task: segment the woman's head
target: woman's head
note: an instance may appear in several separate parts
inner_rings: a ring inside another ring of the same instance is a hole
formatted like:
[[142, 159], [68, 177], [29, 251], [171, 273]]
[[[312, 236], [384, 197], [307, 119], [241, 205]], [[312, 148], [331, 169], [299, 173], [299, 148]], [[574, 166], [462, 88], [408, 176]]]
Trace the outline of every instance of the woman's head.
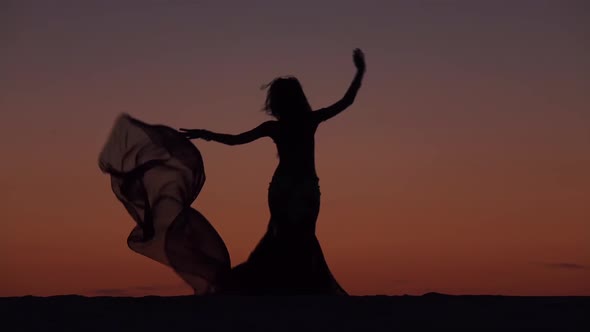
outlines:
[[296, 117], [306, 112], [310, 112], [311, 108], [304, 93], [301, 85], [295, 77], [289, 76], [275, 78], [272, 82], [262, 87], [267, 89], [267, 95], [264, 110], [271, 115], [278, 119], [282, 119]]

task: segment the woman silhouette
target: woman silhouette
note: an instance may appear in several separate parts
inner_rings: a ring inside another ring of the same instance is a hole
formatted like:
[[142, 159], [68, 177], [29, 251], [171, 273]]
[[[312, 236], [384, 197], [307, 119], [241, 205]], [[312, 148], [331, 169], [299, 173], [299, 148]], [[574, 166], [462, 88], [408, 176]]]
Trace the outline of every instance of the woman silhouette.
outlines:
[[315, 228], [320, 206], [319, 178], [316, 174], [314, 152], [314, 136], [319, 124], [340, 113], [352, 104], [360, 87], [366, 67], [363, 52], [356, 48], [353, 53], [353, 59], [357, 72], [348, 90], [342, 99], [328, 107], [313, 112], [299, 82], [295, 77], [279, 77], [267, 85], [267, 94], [265, 110], [277, 120], [265, 122], [251, 130], [237, 135], [222, 134], [200, 129], [179, 129], [190, 139], [198, 138], [230, 145], [246, 144], [263, 137], [270, 137], [276, 144], [280, 161], [274, 173], [268, 192], [268, 200], [271, 217], [267, 232], [247, 261], [232, 270], [230, 277], [218, 285], [218, 291], [230, 291], [243, 292], [250, 289], [255, 293], [311, 293], [346, 294], [330, 273], [315, 234]]
[[[312, 110], [297, 79], [293, 77], [279, 77], [267, 85], [266, 111], [277, 119], [268, 121], [249, 131], [236, 135], [222, 134], [200, 129], [180, 129], [180, 133], [172, 128], [160, 125], [150, 125], [124, 114], [118, 118], [99, 157], [100, 169], [111, 176], [111, 188], [136, 223], [127, 240], [129, 247], [134, 251], [169, 266], [199, 294], [346, 294], [333, 277], [326, 263], [315, 233], [315, 227], [320, 207], [320, 193], [314, 159], [314, 135], [320, 123], [338, 114], [352, 104], [360, 87], [365, 71], [364, 54], [356, 48], [352, 54], [357, 73], [343, 98], [331, 106], [316, 111]], [[245, 144], [263, 137], [270, 137], [276, 144], [280, 161], [269, 186], [268, 199], [271, 217], [266, 233], [246, 262], [231, 269], [229, 255], [223, 240], [203, 215], [191, 207], [205, 181], [203, 161], [199, 152], [189, 140], [199, 138], [231, 145]]]

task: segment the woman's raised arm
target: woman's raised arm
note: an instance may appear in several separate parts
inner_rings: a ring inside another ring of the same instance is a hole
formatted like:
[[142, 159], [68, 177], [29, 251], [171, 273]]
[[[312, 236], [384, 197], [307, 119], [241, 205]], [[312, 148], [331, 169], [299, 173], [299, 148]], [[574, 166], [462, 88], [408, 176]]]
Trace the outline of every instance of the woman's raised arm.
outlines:
[[359, 49], [355, 49], [353, 53], [353, 60], [357, 70], [354, 78], [344, 97], [334, 104], [328, 107], [315, 111], [314, 115], [319, 123], [331, 118], [338, 114], [350, 106], [354, 101], [362, 82], [363, 77], [366, 70], [366, 66], [363, 52]]

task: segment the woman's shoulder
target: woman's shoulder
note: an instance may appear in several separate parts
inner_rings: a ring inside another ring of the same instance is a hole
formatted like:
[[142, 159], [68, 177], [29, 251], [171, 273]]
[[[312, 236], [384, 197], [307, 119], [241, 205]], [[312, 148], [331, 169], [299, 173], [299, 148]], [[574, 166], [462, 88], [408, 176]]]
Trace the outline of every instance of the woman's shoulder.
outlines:
[[279, 124], [277, 120], [268, 120], [259, 125], [258, 128], [264, 132], [264, 135], [273, 138], [275, 137], [279, 129], [278, 128]]
[[273, 129], [278, 127], [279, 123], [277, 120], [269, 120], [264, 122], [259, 126], [259, 127], [266, 130], [273, 130]]

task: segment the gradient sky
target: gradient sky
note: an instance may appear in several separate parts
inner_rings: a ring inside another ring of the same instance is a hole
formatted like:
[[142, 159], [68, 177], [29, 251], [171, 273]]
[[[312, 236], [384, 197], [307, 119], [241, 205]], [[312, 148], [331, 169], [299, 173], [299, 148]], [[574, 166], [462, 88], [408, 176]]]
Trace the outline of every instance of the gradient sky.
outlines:
[[[125, 240], [134, 223], [110, 190], [109, 178], [100, 172], [96, 160], [117, 115], [123, 111], [147, 122], [233, 133], [248, 130], [268, 118], [261, 110], [265, 94], [258, 88], [278, 75], [291, 74], [299, 77], [313, 107], [327, 106], [342, 96], [353, 76], [352, 49], [359, 46], [366, 52], [367, 76], [354, 106], [320, 127], [316, 137], [317, 166], [322, 193], [322, 206], [317, 234], [333, 274], [351, 294], [420, 294], [432, 291], [455, 294], [560, 295], [590, 295], [590, 4], [586, 1], [208, 1], [169, 0], [121, 1], [5, 1], [0, 2], [0, 189], [0, 296], [72, 294], [101, 295], [189, 294], [189, 290], [171, 270], [128, 249]], [[269, 216], [265, 194], [277, 160], [274, 145], [267, 139], [243, 146], [228, 147], [211, 142], [195, 141], [205, 160], [207, 182], [193, 206], [207, 216], [226, 242], [234, 265], [245, 260], [265, 231]]]

